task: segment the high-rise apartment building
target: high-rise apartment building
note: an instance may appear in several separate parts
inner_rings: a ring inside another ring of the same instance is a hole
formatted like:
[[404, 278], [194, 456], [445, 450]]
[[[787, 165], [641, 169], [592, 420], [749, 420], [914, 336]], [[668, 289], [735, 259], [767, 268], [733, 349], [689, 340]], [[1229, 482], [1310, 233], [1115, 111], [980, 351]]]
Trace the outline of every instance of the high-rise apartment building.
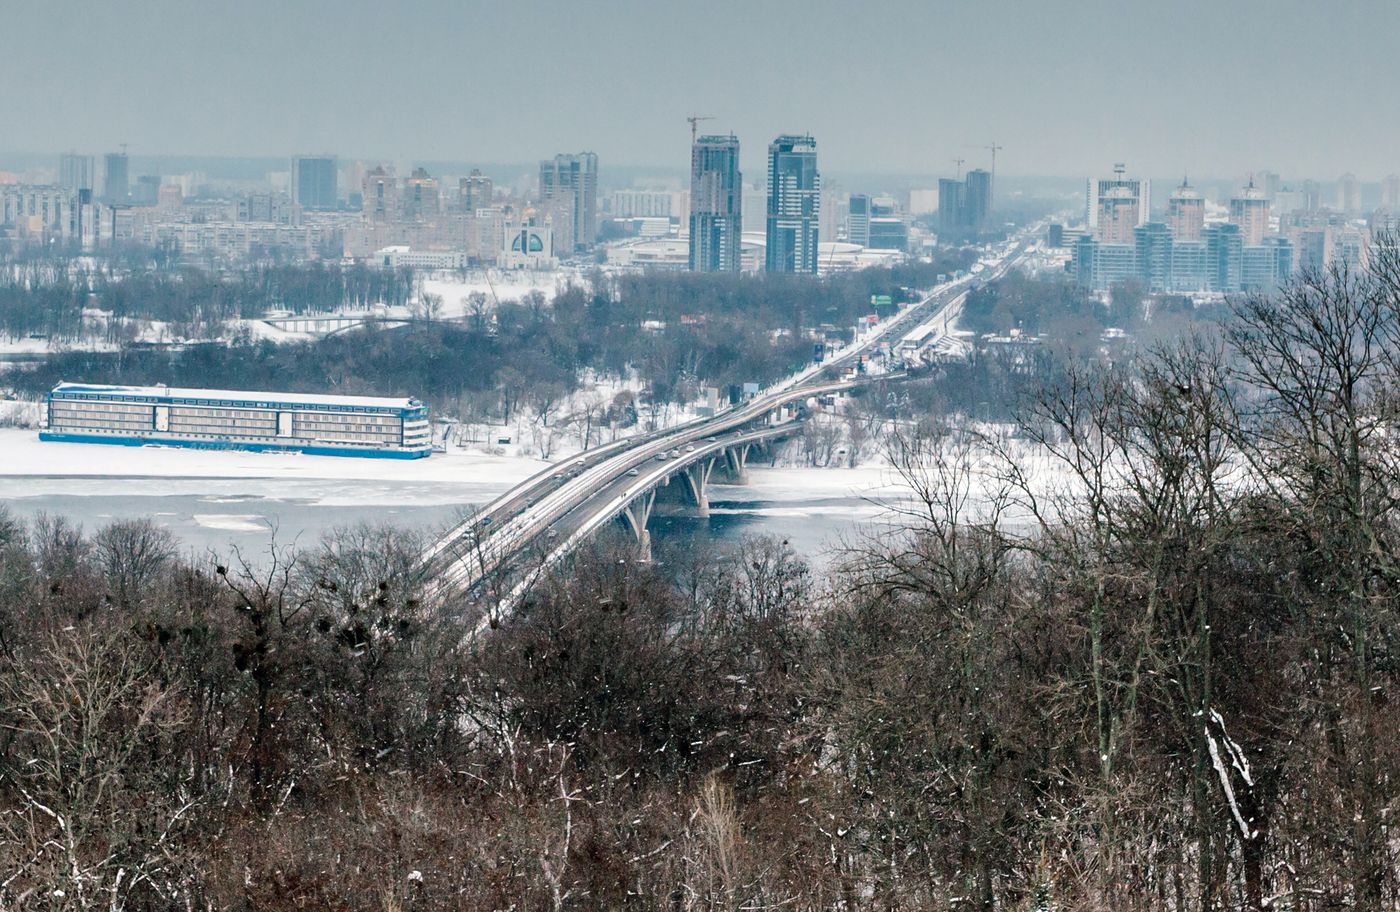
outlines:
[[896, 200], [888, 196], [880, 196], [870, 200], [867, 248], [875, 249], [908, 251], [908, 225]]
[[[592, 247], [597, 237], [597, 156], [589, 151], [576, 154], [561, 154], [540, 163], [540, 200], [562, 216], [568, 223], [566, 227], [572, 239], [572, 250], [582, 250]], [[560, 251], [556, 242], [556, 253], [566, 253], [570, 251]], [[556, 226], [556, 241], [560, 236]]]
[[1266, 170], [1258, 173], [1257, 177], [1251, 179], [1250, 183], [1255, 184], [1263, 193], [1265, 198], [1271, 205], [1275, 202], [1276, 196], [1281, 187], [1281, 179], [1278, 173]]
[[854, 194], [848, 199], [846, 227], [848, 242], [865, 246], [869, 246], [870, 236], [871, 200], [869, 196], [864, 194]]
[[273, 191], [258, 191], [243, 196], [237, 203], [236, 220], [240, 222], [255, 222], [291, 224], [290, 197]]
[[[675, 219], [679, 225], [689, 225], [690, 205], [691, 195], [689, 189], [669, 191], [670, 202], [669, 207], [669, 217]], [[746, 208], [748, 204], [746, 202], [742, 204]], [[747, 199], [747, 194], [742, 195]], [[760, 214], [763, 207], [760, 206]]]
[[125, 203], [130, 195], [128, 156], [124, 153], [110, 153], [104, 156], [104, 173], [103, 196], [106, 201], [112, 204]]
[[1320, 184], [1316, 181], [1308, 179], [1302, 182], [1301, 192], [1302, 196], [1302, 204], [1301, 208], [1305, 211], [1315, 211], [1322, 208], [1322, 193]]
[[487, 208], [492, 205], [494, 193], [494, 187], [492, 179], [485, 176], [477, 169], [473, 169], [469, 175], [459, 179], [458, 206], [462, 212], [471, 213], [479, 209]]
[[1293, 270], [1294, 252], [1290, 240], [1279, 236], [1269, 236], [1260, 245], [1246, 245], [1241, 248], [1240, 271], [1240, 291], [1269, 291], [1287, 282]]
[[326, 155], [292, 157], [291, 163], [291, 196], [294, 203], [303, 209], [310, 211], [335, 209], [338, 205], [338, 178], [339, 164], [336, 156]]
[[157, 189], [156, 205], [163, 209], [169, 209], [178, 208], [183, 205], [183, 192], [179, 183], [160, 183]]
[[62, 188], [69, 191], [90, 190], [94, 189], [95, 166], [94, 157], [75, 153], [65, 153], [60, 156], [58, 185]]
[[974, 232], [980, 232], [985, 229], [992, 202], [992, 174], [984, 169], [972, 169], [965, 175], [964, 208], [963, 223]]
[[1230, 222], [1239, 226], [1243, 245], [1248, 246], [1262, 245], [1269, 228], [1269, 200], [1263, 189], [1256, 186], [1252, 178], [1246, 187], [1230, 201]]
[[1302, 272], [1317, 273], [1325, 269], [1330, 259], [1332, 230], [1329, 226], [1318, 226], [1301, 230], [1297, 233], [1298, 241], [1298, 267]]
[[1390, 174], [1381, 181], [1381, 198], [1380, 203], [1381, 207], [1390, 210], [1400, 210], [1400, 175]]
[[938, 232], [945, 239], [979, 235], [985, 229], [992, 202], [992, 174], [982, 168], [969, 171], [963, 180], [940, 179], [938, 193]]
[[963, 217], [965, 184], [960, 180], [943, 178], [939, 180], [938, 205], [938, 230], [940, 235], [950, 238], [958, 234], [963, 226], [962, 221]]
[[1097, 221], [1095, 237], [1103, 244], [1134, 244], [1134, 230], [1140, 223], [1141, 204], [1134, 187], [1124, 184], [1117, 184], [1104, 189], [1097, 200]]
[[1072, 272], [1079, 283], [1092, 289], [1107, 289], [1118, 283], [1138, 277], [1136, 247], [1134, 243], [1101, 243], [1091, 234], [1084, 234], [1076, 240], [1073, 250]]
[[816, 155], [816, 142], [811, 135], [781, 135], [770, 144], [768, 152], [768, 190], [766, 236], [766, 268], [767, 272], [816, 274], [818, 266], [818, 243], [821, 187]]
[[613, 191], [608, 200], [607, 210], [613, 218], [668, 218], [672, 217], [673, 195], [671, 191], [657, 190], [623, 189]]
[[365, 219], [378, 222], [387, 222], [397, 219], [400, 211], [398, 181], [394, 174], [380, 165], [366, 173], [362, 183], [362, 212]]
[[430, 175], [425, 169], [419, 167], [413, 169], [409, 177], [405, 178], [402, 193], [403, 218], [408, 221], [419, 221], [437, 216], [440, 208], [440, 186], [438, 180]]
[[1368, 239], [1362, 232], [1349, 227], [1335, 233], [1332, 246], [1332, 254], [1333, 262], [1346, 265], [1354, 269], [1359, 268], [1365, 265], [1368, 245]]
[[739, 143], [734, 134], [700, 136], [692, 147], [689, 220], [689, 269], [698, 272], [739, 272], [741, 260], [743, 186], [739, 163]]
[[1241, 289], [1241, 271], [1243, 252], [1242, 236], [1239, 226], [1231, 223], [1209, 225], [1202, 233], [1206, 244], [1208, 285], [1212, 290], [1234, 291]]
[[819, 208], [819, 219], [818, 232], [819, 236], [833, 242], [844, 235], [848, 216], [850, 194], [845, 192], [837, 185], [829, 184], [823, 187]]
[[767, 205], [767, 193], [765, 187], [756, 183], [745, 186], [742, 196], [743, 231], [758, 234], [766, 233]]
[[[1146, 223], [1150, 209], [1150, 181], [1124, 177], [1125, 165], [1115, 165], [1115, 177], [1088, 181], [1086, 196], [1086, 222], [1099, 240], [1111, 243], [1133, 243], [1132, 229], [1138, 225]], [[1130, 223], [1112, 225], [1115, 240], [1108, 241], [1099, 230], [1102, 216], [1111, 212], [1115, 218], [1124, 218], [1131, 215], [1135, 220]], [[1105, 205], [1104, 200], [1112, 191], [1113, 201]], [[1126, 190], [1126, 193], [1113, 191]]]
[[1354, 174], [1348, 173], [1343, 175], [1338, 179], [1337, 194], [1337, 207], [1342, 213], [1351, 214], [1359, 212], [1361, 208], [1361, 196], [1360, 183]]
[[1271, 202], [1271, 210], [1280, 216], [1305, 209], [1305, 196], [1302, 190], [1285, 185], [1278, 190]]
[[1152, 292], [1170, 291], [1174, 239], [1171, 231], [1165, 223], [1148, 222], [1134, 228], [1135, 257], [1138, 276], [1148, 290]]
[[1287, 282], [1295, 267], [1295, 244], [1287, 238], [1272, 234], [1256, 245], [1243, 244], [1240, 225], [1232, 223], [1213, 224], [1203, 229], [1201, 240], [1175, 238], [1164, 222], [1150, 222], [1134, 228], [1134, 244], [1102, 243], [1090, 235], [1081, 236], [1074, 245], [1071, 273], [1082, 286], [1105, 291], [1127, 278], [1137, 278], [1151, 292], [1188, 293], [1207, 291], [1230, 293], [1242, 291], [1269, 291]]
[[157, 206], [162, 181], [159, 175], [142, 175], [137, 178], [135, 185], [131, 188], [130, 199], [133, 205], [142, 206]]
[[1173, 191], [1168, 200], [1166, 223], [1174, 237], [1181, 240], [1200, 240], [1205, 217], [1205, 202], [1202, 194], [1189, 185], [1188, 181], [1184, 177], [1182, 184]]

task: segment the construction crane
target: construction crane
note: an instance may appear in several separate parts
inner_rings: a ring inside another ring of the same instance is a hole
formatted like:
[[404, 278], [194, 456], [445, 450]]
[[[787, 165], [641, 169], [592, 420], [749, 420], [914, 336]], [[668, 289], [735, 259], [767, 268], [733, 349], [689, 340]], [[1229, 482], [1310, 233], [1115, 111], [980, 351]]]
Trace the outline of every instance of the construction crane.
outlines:
[[692, 145], [694, 145], [698, 137], [698, 123], [704, 121], [717, 119], [712, 116], [704, 116], [692, 115], [685, 118], [690, 125], [692, 134]]
[[994, 181], [995, 176], [995, 172], [996, 156], [997, 152], [1005, 148], [994, 141], [985, 148], [991, 152], [991, 174]]
[[990, 151], [991, 155], [991, 174], [994, 179], [995, 175], [995, 170], [996, 156], [997, 152], [1003, 150], [1004, 146], [997, 144], [995, 141], [988, 145], [980, 146], [970, 145], [966, 147]]
[[955, 163], [957, 169], [956, 172], [956, 179], [961, 181], [961, 166], [965, 163], [965, 159], [960, 157], [956, 157], [952, 159]]

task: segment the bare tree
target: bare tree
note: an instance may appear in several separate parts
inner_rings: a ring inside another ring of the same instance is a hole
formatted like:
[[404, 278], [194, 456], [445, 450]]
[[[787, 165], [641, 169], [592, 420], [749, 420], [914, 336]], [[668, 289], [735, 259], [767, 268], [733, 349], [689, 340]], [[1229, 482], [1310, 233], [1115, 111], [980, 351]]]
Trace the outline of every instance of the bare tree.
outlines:
[[31, 660], [0, 680], [0, 714], [5, 728], [30, 756], [28, 762], [4, 770], [5, 791], [14, 795], [6, 814], [0, 816], [0, 902], [12, 908], [103, 909], [176, 905], [194, 873], [194, 856], [186, 840], [199, 799], [178, 786], [179, 765], [167, 762], [179, 753], [176, 735], [182, 722], [179, 696], [163, 685], [137, 650], [108, 630], [72, 629], [49, 638]]
[[30, 535], [31, 549], [40, 572], [46, 578], [56, 581], [72, 576], [80, 570], [89, 553], [89, 545], [83, 537], [81, 527], [73, 524], [63, 517], [40, 513], [35, 518], [31, 526]]
[[467, 300], [467, 313], [469, 326], [476, 332], [485, 333], [489, 324], [489, 311], [487, 297], [484, 293], [478, 291], [469, 293]]
[[803, 453], [808, 466], [825, 467], [830, 464], [841, 436], [841, 430], [839, 426], [828, 421], [818, 420], [808, 420], [803, 424], [800, 438], [803, 448]]
[[734, 791], [716, 775], [710, 774], [702, 781], [693, 816], [685, 857], [688, 874], [684, 886], [685, 896], [683, 908], [735, 912], [752, 906], [752, 886], [746, 882], [742, 856], [744, 841], [735, 807]]
[[271, 802], [273, 795], [267, 788], [282, 754], [273, 741], [291, 736], [287, 726], [277, 729], [278, 716], [291, 708], [277, 698], [279, 689], [286, 685], [290, 674], [299, 669], [297, 651], [290, 649], [284, 635], [293, 624], [303, 620], [312, 597], [297, 585], [300, 560], [293, 550], [278, 547], [275, 538], [269, 545], [266, 563], [257, 567], [235, 549], [235, 568], [220, 564], [215, 572], [226, 588], [234, 613], [246, 622], [247, 629], [235, 644], [235, 666], [249, 676], [253, 685], [252, 718], [248, 737], [251, 783], [260, 802]]
[[140, 600], [157, 577], [170, 566], [176, 555], [176, 540], [169, 531], [158, 526], [149, 517], [115, 522], [101, 528], [92, 540], [92, 547], [97, 566], [115, 592], [119, 604], [129, 605]]
[[1397, 790], [1374, 748], [1387, 726], [1371, 698], [1388, 644], [1400, 570], [1400, 547], [1394, 521], [1400, 502], [1400, 456], [1392, 440], [1400, 409], [1400, 262], [1393, 235], [1376, 238], [1374, 268], [1366, 272], [1341, 261], [1324, 273], [1307, 273], [1272, 298], [1251, 298], [1241, 303], [1228, 335], [1242, 366], [1238, 375], [1252, 395], [1238, 444], [1262, 484], [1266, 485], [1288, 531], [1317, 556], [1303, 591], [1316, 610], [1314, 634], [1330, 655], [1347, 656], [1347, 663], [1320, 662], [1322, 693], [1341, 682], [1354, 697], [1355, 716], [1346, 720], [1332, 712], [1326, 722], [1337, 763], [1349, 769], [1342, 793], [1348, 803], [1351, 901], [1360, 907], [1379, 908], [1396, 883], [1384, 821], [1392, 813]]

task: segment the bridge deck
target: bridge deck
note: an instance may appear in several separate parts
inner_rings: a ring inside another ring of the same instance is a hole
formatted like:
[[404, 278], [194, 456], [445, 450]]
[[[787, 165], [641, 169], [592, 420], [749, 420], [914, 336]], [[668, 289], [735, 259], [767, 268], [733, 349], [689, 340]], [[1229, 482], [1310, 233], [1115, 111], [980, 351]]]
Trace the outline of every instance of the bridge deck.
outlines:
[[[503, 597], [498, 610], [509, 610], [542, 572], [558, 563], [599, 527], [621, 515], [636, 499], [650, 495], [662, 483], [734, 448], [764, 442], [792, 433], [797, 422], [772, 423], [771, 417], [795, 401], [846, 390], [863, 383], [898, 376], [887, 375], [835, 381], [822, 379], [827, 370], [845, 368], [880, 342], [918, 326], [936, 328], [927, 338], [948, 336], [969, 289], [1000, 277], [1027, 253], [1025, 242], [993, 269], [945, 284], [841, 353], [826, 365], [809, 367], [747, 402], [707, 418], [596, 448], [539, 473], [495, 501], [433, 545], [423, 557], [440, 593], [468, 593], [489, 578], [495, 580]], [[533, 568], [522, 572], [512, 562], [531, 551], [543, 556]]]

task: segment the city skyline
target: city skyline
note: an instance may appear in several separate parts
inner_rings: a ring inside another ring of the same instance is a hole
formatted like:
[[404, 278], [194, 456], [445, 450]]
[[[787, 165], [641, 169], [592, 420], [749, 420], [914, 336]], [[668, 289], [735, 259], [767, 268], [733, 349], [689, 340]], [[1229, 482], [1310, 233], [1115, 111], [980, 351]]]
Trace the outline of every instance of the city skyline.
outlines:
[[[496, 181], [538, 180], [539, 153], [517, 161], [493, 161], [477, 158], [440, 159], [349, 154], [333, 151], [309, 155], [299, 150], [283, 155], [250, 156], [111, 151], [122, 144], [18, 153], [0, 150], [0, 171], [62, 182], [63, 160], [72, 156], [95, 158], [95, 182], [102, 187], [106, 155], [126, 155], [132, 175], [176, 176], [206, 172], [210, 180], [263, 183], [279, 175], [290, 181], [293, 163], [302, 158], [336, 158], [340, 166], [385, 167], [405, 175], [420, 167], [439, 177], [462, 177], [476, 171]], [[1372, 173], [1355, 169], [1319, 173], [1270, 171], [1269, 158], [1225, 174], [1195, 168], [1190, 161], [1172, 171], [1145, 173], [1133, 168], [1142, 178], [1165, 190], [1178, 186], [1185, 172], [1191, 185], [1210, 198], [1226, 203], [1234, 192], [1267, 175], [1281, 182], [1282, 189], [1299, 190], [1305, 183], [1326, 189], [1321, 204], [1335, 206], [1338, 185], [1353, 178], [1364, 195], [1384, 201], [1388, 186], [1400, 186], [1400, 155], [1397, 151], [1395, 167]], [[920, 189], [936, 192], [939, 180], [955, 173], [952, 164], [947, 169], [895, 172], [862, 169], [847, 170], [822, 167], [822, 173], [852, 192], [874, 193]], [[690, 151], [680, 161], [640, 164], [608, 161], [599, 174], [599, 185], [615, 189], [627, 187], [687, 186], [690, 178]], [[1045, 189], [1056, 183], [1082, 192], [1085, 180], [1108, 169], [1106, 161], [1091, 163], [1084, 171], [1064, 174], [1028, 173], [997, 174], [1018, 191]], [[750, 165], [751, 152], [744, 152], [743, 165], [746, 187], [762, 188], [767, 165], [766, 155]], [[975, 159], [963, 159], [963, 177], [975, 170], [988, 171], [989, 165], [974, 167]], [[764, 148], [771, 133], [750, 142]], [[1166, 206], [1153, 200], [1155, 209]]]
[[[373, 8], [364, 3], [279, 5], [257, 0], [236, 9], [210, 8], [192, 17], [185, 6], [160, 1], [132, 10], [64, 2], [22, 7], [6, 14], [11, 72], [46, 74], [54, 46], [105, 76], [97, 81], [26, 76], [39, 91], [6, 93], [0, 117], [25, 129], [9, 134], [4, 152], [103, 151], [121, 144], [158, 154], [267, 156], [322, 149], [360, 158], [530, 161], [541, 148], [588, 148], [619, 166], [685, 165], [691, 113], [715, 118], [706, 127], [748, 140], [744, 169], [757, 172], [761, 142], [783, 131], [822, 136], [826, 171], [949, 172], [954, 156], [982, 164], [980, 146], [1004, 144], [999, 175], [1080, 175], [1105, 159], [1135, 161], [1140, 173], [1236, 174], [1263, 160], [1284, 174], [1386, 176], [1400, 129], [1377, 117], [1364, 86], [1395, 82], [1400, 64], [1384, 44], [1400, 25], [1400, 9], [1381, 3], [1353, 3], [1322, 16], [1314, 5], [1246, 3], [1123, 12], [1100, 2], [1050, 8], [1026, 3], [928, 5], [893, 1], [867, 5], [836, 30], [801, 4], [782, 2], [751, 8], [718, 0], [710, 15], [691, 21], [660, 7], [533, 4], [474, 9], [421, 0], [365, 29]], [[751, 102], [750, 86], [799, 79], [804, 87], [777, 111]], [[685, 79], [690, 47], [716, 47], [728, 66], [708, 69], [704, 80]], [[858, 71], [830, 63], [854, 45], [871, 48]], [[452, 46], [463, 35], [482, 35], [467, 63]], [[777, 25], [793, 28], [795, 40], [776, 47], [767, 38]], [[553, 65], [523, 68], [515, 62], [524, 49]], [[404, 77], [404, 53], [431, 65]], [[908, 79], [910, 60], [927, 73], [927, 79]], [[1280, 53], [1309, 49], [1279, 68]], [[1143, 41], [1103, 41], [1123, 32]]]

